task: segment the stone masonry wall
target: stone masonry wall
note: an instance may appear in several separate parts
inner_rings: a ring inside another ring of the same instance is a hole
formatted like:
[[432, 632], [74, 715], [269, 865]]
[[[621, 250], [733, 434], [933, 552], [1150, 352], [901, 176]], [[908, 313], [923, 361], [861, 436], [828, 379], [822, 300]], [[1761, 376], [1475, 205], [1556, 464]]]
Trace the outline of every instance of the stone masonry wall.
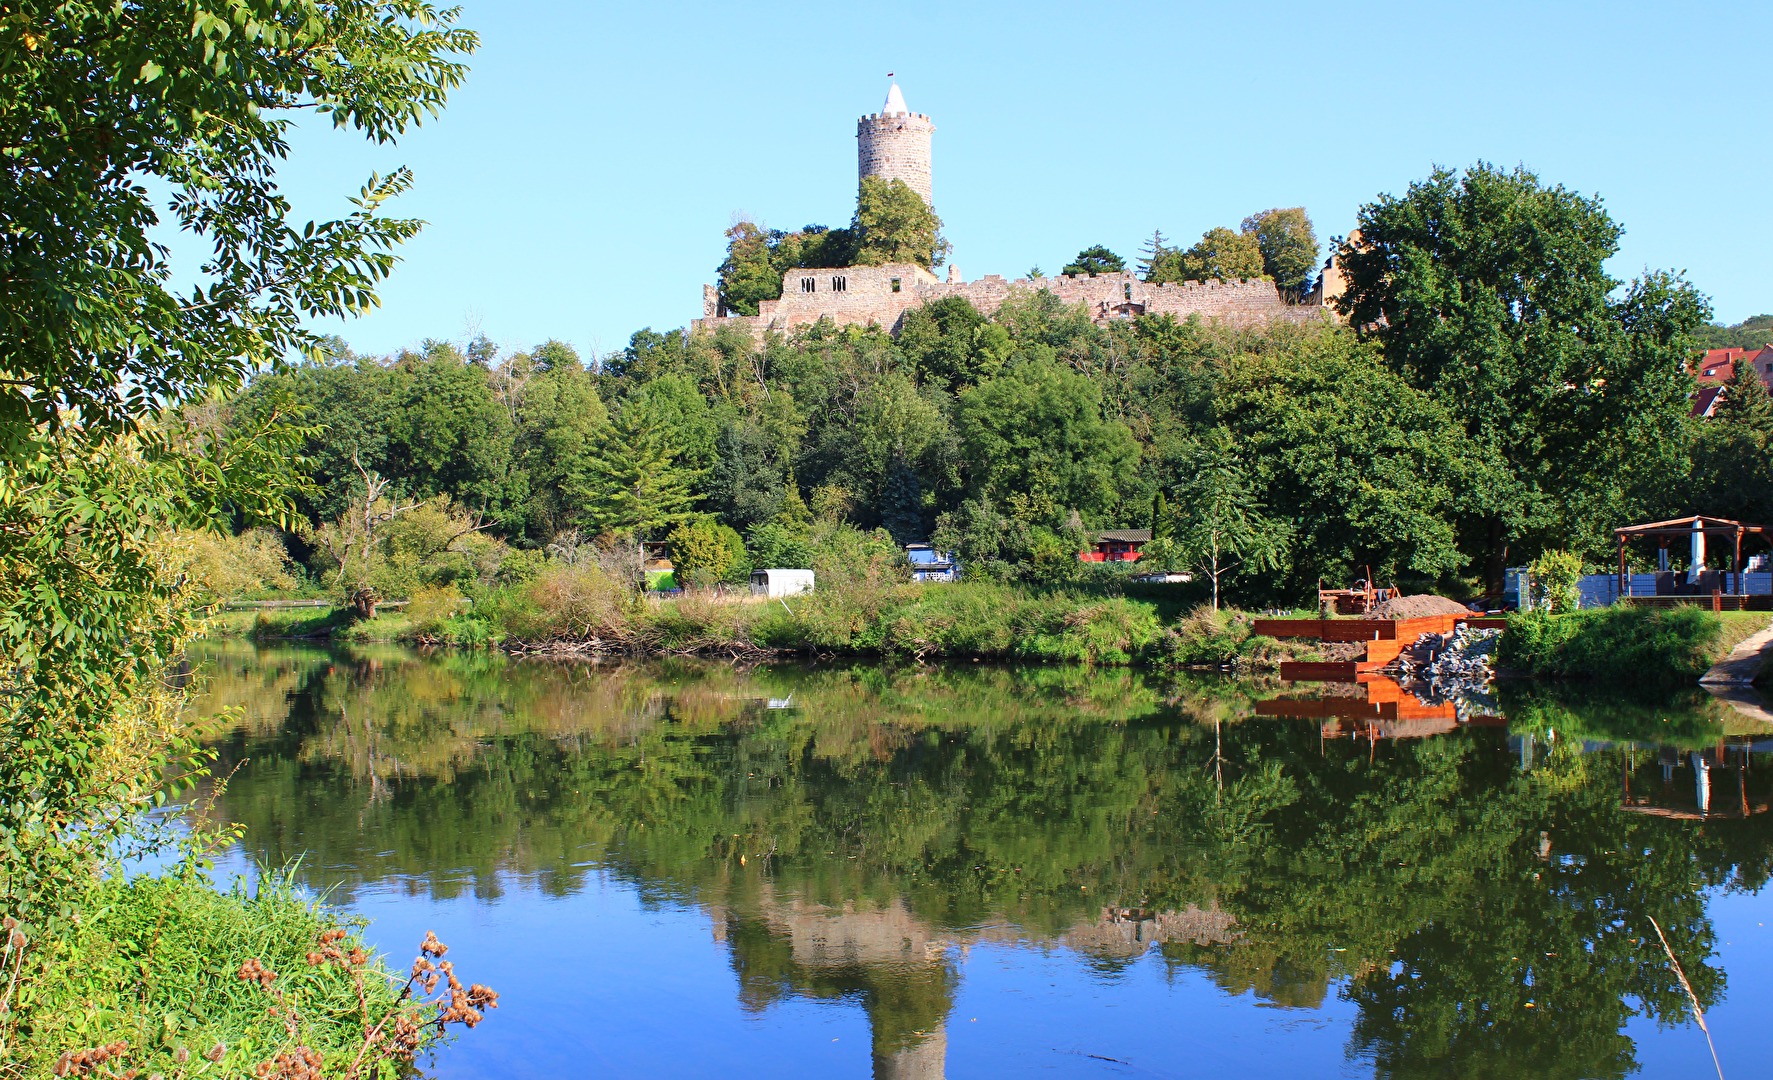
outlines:
[[[712, 330], [724, 326], [739, 327], [759, 336], [767, 330], [789, 331], [827, 316], [839, 325], [877, 325], [897, 334], [906, 311], [951, 296], [963, 297], [989, 316], [1016, 290], [1047, 290], [1068, 305], [1083, 304], [1097, 323], [1144, 314], [1169, 314], [1183, 320], [1192, 315], [1245, 327], [1276, 319], [1300, 324], [1328, 317], [1322, 304], [1290, 304], [1270, 281], [1203, 282], [1151, 285], [1130, 273], [1074, 278], [1064, 277], [1010, 280], [993, 274], [971, 282], [945, 283], [918, 265], [898, 264], [889, 266], [788, 271], [780, 300], [762, 302], [759, 315], [696, 319], [693, 328]], [[810, 291], [801, 283], [811, 280]]]
[[932, 119], [922, 114], [887, 115], [876, 114], [860, 117], [857, 128], [859, 177], [876, 176], [886, 180], [901, 179], [932, 206], [932, 134], [935, 129]]

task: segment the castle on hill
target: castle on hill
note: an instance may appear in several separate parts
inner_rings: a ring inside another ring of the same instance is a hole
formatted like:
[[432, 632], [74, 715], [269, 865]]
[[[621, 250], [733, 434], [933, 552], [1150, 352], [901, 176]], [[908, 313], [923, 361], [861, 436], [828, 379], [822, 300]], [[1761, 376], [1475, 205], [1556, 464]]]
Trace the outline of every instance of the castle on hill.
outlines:
[[[789, 269], [784, 275], [780, 299], [762, 301], [755, 317], [726, 312], [714, 285], [703, 286], [703, 317], [693, 322], [693, 329], [741, 328], [760, 338], [767, 330], [784, 332], [828, 318], [838, 325], [877, 325], [897, 334], [906, 312], [936, 300], [960, 296], [989, 316], [1016, 290], [1046, 290], [1068, 305], [1084, 305], [1097, 322], [1151, 315], [1195, 316], [1236, 325], [1252, 325], [1274, 320], [1304, 323], [1329, 318], [1322, 286], [1301, 300], [1267, 280], [1220, 281], [1150, 284], [1129, 272], [1095, 276], [1007, 279], [993, 274], [968, 282], [951, 263], [945, 281], [920, 264], [903, 263], [872, 266]], [[880, 112], [859, 118], [857, 129], [859, 176], [903, 181], [933, 206], [932, 136], [936, 126], [928, 115], [910, 112], [898, 85], [894, 83]]]

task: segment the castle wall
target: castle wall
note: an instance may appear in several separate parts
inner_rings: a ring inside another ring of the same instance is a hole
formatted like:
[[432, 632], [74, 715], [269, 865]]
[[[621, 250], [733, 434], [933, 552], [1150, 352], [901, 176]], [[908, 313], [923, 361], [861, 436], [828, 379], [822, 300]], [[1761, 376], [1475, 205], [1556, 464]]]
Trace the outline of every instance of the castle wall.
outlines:
[[[785, 275], [782, 299], [762, 303], [757, 317], [704, 318], [693, 323], [697, 329], [737, 326], [758, 335], [770, 329], [786, 332], [828, 316], [839, 325], [876, 325], [896, 333], [906, 312], [936, 300], [959, 295], [990, 316], [1016, 291], [1046, 290], [1068, 305], [1083, 304], [1097, 323], [1144, 314], [1170, 314], [1181, 320], [1193, 316], [1245, 327], [1275, 320], [1306, 324], [1327, 317], [1322, 305], [1289, 303], [1270, 281], [1252, 281], [1149, 284], [1130, 273], [1074, 278], [1065, 277], [1009, 280], [994, 274], [971, 282], [944, 283], [918, 265], [898, 264], [890, 266], [790, 271]], [[813, 281], [810, 292], [801, 283], [806, 279]]]
[[927, 204], [933, 205], [932, 186], [932, 136], [935, 126], [929, 117], [921, 114], [876, 114], [859, 118], [857, 131], [859, 177], [876, 176], [886, 180], [901, 179], [922, 197]]

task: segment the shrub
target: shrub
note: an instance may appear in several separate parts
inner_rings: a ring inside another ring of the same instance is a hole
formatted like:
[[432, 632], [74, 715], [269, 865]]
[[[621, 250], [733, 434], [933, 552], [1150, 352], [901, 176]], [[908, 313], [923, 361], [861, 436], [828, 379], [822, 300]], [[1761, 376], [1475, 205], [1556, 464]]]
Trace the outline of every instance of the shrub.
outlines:
[[[209, 881], [185, 868], [169, 877], [106, 881], [76, 931], [64, 939], [31, 985], [29, 1007], [18, 1026], [0, 1027], [0, 1056], [24, 1075], [86, 1075], [73, 1055], [106, 1046], [114, 1069], [93, 1070], [92, 1075], [267, 1075], [277, 1055], [310, 1053], [328, 1076], [389, 1076], [403, 1074], [395, 1061], [436, 1042], [437, 1005], [423, 991], [402, 1002], [400, 979], [363, 945], [332, 912], [304, 898], [286, 876], [265, 876], [254, 891], [217, 892]], [[366, 1027], [403, 1014], [407, 1023], [387, 1023], [375, 1050], [364, 1050]], [[474, 987], [475, 1021], [496, 995]], [[295, 1032], [286, 1027], [285, 1009], [294, 1015]]]
[[1530, 565], [1530, 575], [1534, 588], [1535, 599], [1549, 612], [1559, 613], [1577, 610], [1580, 604], [1579, 581], [1584, 570], [1580, 555], [1562, 550], [1547, 551]]
[[667, 535], [672, 561], [680, 580], [696, 587], [707, 588], [726, 580], [735, 568], [746, 564], [745, 546], [738, 533], [731, 528], [708, 519], [698, 519], [678, 525]]
[[631, 637], [630, 614], [636, 599], [632, 589], [613, 578], [595, 562], [588, 561], [576, 565], [554, 562], [524, 586], [487, 598], [481, 605], [487, 618], [498, 625], [512, 638], [528, 641], [607, 639], [623, 641]]
[[1618, 685], [1694, 682], [1712, 665], [1711, 649], [1723, 632], [1723, 622], [1710, 612], [1694, 607], [1659, 609], [1617, 606], [1564, 613], [1526, 612], [1512, 617], [1498, 647], [1498, 661], [1502, 666], [1535, 675], [1605, 679]]
[[464, 604], [464, 596], [452, 585], [420, 587], [413, 592], [405, 611], [415, 633], [422, 635], [434, 635], [440, 630], [445, 622], [457, 616]]

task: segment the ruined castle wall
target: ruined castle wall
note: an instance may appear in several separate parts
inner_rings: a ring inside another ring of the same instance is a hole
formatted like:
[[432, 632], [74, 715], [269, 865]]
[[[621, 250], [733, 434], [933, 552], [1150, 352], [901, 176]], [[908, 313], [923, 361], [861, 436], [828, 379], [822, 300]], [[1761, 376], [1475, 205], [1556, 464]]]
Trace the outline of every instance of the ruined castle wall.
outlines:
[[[841, 325], [875, 325], [897, 333], [905, 312], [933, 301], [961, 296], [986, 315], [993, 314], [1015, 291], [1049, 291], [1067, 305], [1082, 304], [1098, 322], [1144, 314], [1202, 318], [1246, 327], [1274, 320], [1303, 323], [1326, 318], [1321, 305], [1288, 303], [1270, 281], [1253, 281], [1147, 284], [1130, 273], [1089, 277], [1009, 280], [995, 275], [964, 283], [943, 283], [922, 267], [907, 265], [790, 271], [785, 277], [782, 299], [761, 303], [759, 317], [697, 320], [696, 327], [743, 326], [758, 334], [769, 328], [786, 332], [826, 317]], [[810, 291], [801, 283], [810, 279]]]
[[886, 115], [876, 114], [859, 118], [857, 130], [859, 177], [875, 176], [887, 180], [902, 180], [932, 206], [932, 136], [935, 126], [929, 117], [921, 114]]

